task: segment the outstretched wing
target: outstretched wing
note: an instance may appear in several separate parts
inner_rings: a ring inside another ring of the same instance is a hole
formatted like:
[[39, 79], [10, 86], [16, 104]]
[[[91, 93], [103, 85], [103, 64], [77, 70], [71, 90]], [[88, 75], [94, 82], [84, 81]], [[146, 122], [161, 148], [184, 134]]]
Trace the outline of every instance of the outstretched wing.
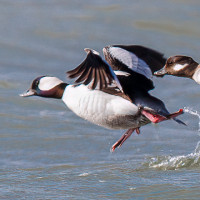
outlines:
[[87, 85], [92, 89], [99, 89], [101, 90], [106, 88], [112, 85], [117, 87], [123, 92], [122, 88], [117, 77], [110, 66], [104, 61], [102, 59], [99, 54], [99, 53], [94, 50], [86, 48], [87, 49], [83, 49], [87, 52], [87, 56], [85, 60], [76, 68], [72, 70], [67, 72], [69, 78], [77, 78], [75, 82], [76, 83], [84, 83], [82, 84]]
[[123, 80], [130, 83], [133, 87], [138, 87], [135, 85], [140, 85], [140, 88], [142, 88], [146, 90], [150, 90], [154, 88], [152, 80], [152, 73], [158, 69], [162, 68], [164, 65], [166, 60], [163, 56], [163, 54], [151, 49], [142, 46], [136, 45], [127, 46], [123, 45], [115, 45], [111, 46], [108, 46], [103, 49], [103, 52], [106, 60], [110, 65], [118, 77], [120, 81]]
[[129, 68], [135, 71], [144, 75], [145, 73], [142, 68], [144, 68], [144, 71], [149, 71], [145, 74], [148, 76], [151, 70], [152, 74], [156, 71], [160, 69], [165, 65], [166, 59], [162, 53], [146, 47], [138, 45], [111, 45], [113, 46], [108, 46], [103, 49], [104, 54], [106, 58], [106, 60], [114, 59], [118, 59], [119, 60], [123, 63]]

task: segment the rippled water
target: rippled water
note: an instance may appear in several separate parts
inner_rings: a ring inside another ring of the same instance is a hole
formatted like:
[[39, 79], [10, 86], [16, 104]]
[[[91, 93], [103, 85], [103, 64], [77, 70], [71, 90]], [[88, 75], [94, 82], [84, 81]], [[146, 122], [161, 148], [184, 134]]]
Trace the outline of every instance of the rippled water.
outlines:
[[69, 82], [73, 81], [66, 79], [66, 71], [75, 67], [85, 58], [84, 48], [89, 47], [101, 52], [102, 48], [109, 44], [141, 44], [162, 51], [167, 57], [176, 54], [183, 54], [190, 55], [199, 63], [200, 42], [200, 28], [199, 24], [200, 14], [200, 2], [196, 0], [188, 1], [128, 1], [109, 0], [105, 1], [95, 1], [87, 0], [83, 1], [51, 0], [38, 1], [32, 0], [1, 0], [0, 5], [0, 92], [0, 119], [1, 123], [0, 138], [0, 199], [199, 199], [200, 195], [199, 189], [200, 181], [199, 177], [200, 167], [199, 106], [200, 86], [188, 79], [176, 78], [168, 76], [162, 79], [154, 79], [156, 89], [151, 93], [163, 100], [171, 113], [185, 107], [185, 114], [179, 118], [189, 125], [185, 127], [172, 121], [168, 121], [155, 125], [148, 125], [141, 128], [141, 134], [130, 137], [121, 148], [112, 153], [109, 151], [112, 144], [122, 135], [124, 131], [114, 131], [95, 126], [77, 117], [58, 100], [36, 98], [38, 97], [22, 99], [17, 95], [27, 89], [34, 78], [40, 75], [53, 75]]

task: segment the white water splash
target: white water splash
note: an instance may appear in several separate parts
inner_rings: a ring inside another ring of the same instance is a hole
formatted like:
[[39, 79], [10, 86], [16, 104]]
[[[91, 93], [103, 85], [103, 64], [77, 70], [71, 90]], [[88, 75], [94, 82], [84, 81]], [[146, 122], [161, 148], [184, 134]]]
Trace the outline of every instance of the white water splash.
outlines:
[[188, 107], [184, 107], [184, 112], [186, 112], [193, 115], [198, 117], [199, 121], [198, 126], [199, 124], [198, 132], [199, 134], [197, 135], [200, 135], [200, 113], [197, 112], [199, 111], [193, 110], [193, 109]]
[[[182, 168], [187, 168], [200, 167], [200, 140], [197, 144], [195, 149], [194, 152], [187, 155], [173, 156], [161, 156], [154, 158], [150, 158], [148, 162], [143, 165], [146, 166], [150, 168], [153, 168], [161, 170], [176, 170]], [[184, 113], [185, 112], [198, 117], [198, 135], [200, 135], [200, 113], [198, 113], [198, 111], [191, 109], [193, 108], [185, 107], [184, 109]]]
[[77, 176], [84, 177], [89, 176], [91, 174], [84, 172], [86, 173], [82, 173]]
[[163, 170], [176, 170], [182, 168], [187, 168], [200, 167], [200, 140], [197, 144], [195, 149], [193, 153], [187, 155], [175, 156], [168, 156], [153, 158], [151, 158], [149, 162], [144, 165], [149, 167], [152, 168]]

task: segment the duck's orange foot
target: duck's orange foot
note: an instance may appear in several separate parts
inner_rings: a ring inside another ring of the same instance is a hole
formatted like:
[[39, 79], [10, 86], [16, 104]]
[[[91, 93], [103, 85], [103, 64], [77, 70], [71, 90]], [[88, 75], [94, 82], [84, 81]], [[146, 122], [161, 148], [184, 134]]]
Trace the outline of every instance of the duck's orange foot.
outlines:
[[163, 116], [158, 114], [154, 114], [147, 110], [143, 110], [140, 112], [152, 122], [154, 123], [158, 123], [162, 121], [169, 120], [167, 119], [172, 119], [184, 113], [182, 108], [181, 110], [180, 108], [180, 110], [174, 113], [172, 113], [166, 116]]
[[171, 119], [176, 117], [184, 113], [183, 110], [184, 109], [178, 109], [180, 110], [174, 113], [169, 114], [167, 117], [169, 119]]
[[167, 117], [157, 114], [153, 114], [150, 112], [146, 110], [142, 110], [142, 112], [140, 112], [152, 122], [154, 123], [158, 123], [162, 121], [167, 120]]

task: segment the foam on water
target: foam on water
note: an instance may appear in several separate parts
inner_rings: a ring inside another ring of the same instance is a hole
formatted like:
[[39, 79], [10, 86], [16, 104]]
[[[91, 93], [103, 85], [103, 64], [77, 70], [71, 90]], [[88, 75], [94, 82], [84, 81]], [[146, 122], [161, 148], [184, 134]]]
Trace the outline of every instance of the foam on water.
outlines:
[[200, 140], [197, 144], [197, 145], [194, 152], [187, 155], [173, 156], [160, 156], [162, 157], [151, 158], [149, 162], [144, 165], [148, 166], [149, 168], [153, 168], [161, 170], [175, 170], [183, 168], [187, 168], [200, 167]]
[[[161, 170], [175, 170], [183, 168], [193, 168], [200, 167], [200, 142], [199, 140], [195, 148], [194, 152], [191, 153], [187, 155], [171, 156], [159, 156], [155, 158], [150, 158], [148, 162], [143, 165], [146, 166], [150, 168], [153, 168]], [[187, 107], [187, 109], [185, 106], [184, 111], [185, 112], [186, 112], [192, 115], [193, 115], [197, 116], [199, 120], [198, 125], [199, 125], [198, 130], [198, 135], [200, 135], [200, 114], [196, 111], [192, 109]]]
[[84, 173], [82, 173], [77, 176], [84, 177], [91, 175], [90, 174], [86, 172]]

